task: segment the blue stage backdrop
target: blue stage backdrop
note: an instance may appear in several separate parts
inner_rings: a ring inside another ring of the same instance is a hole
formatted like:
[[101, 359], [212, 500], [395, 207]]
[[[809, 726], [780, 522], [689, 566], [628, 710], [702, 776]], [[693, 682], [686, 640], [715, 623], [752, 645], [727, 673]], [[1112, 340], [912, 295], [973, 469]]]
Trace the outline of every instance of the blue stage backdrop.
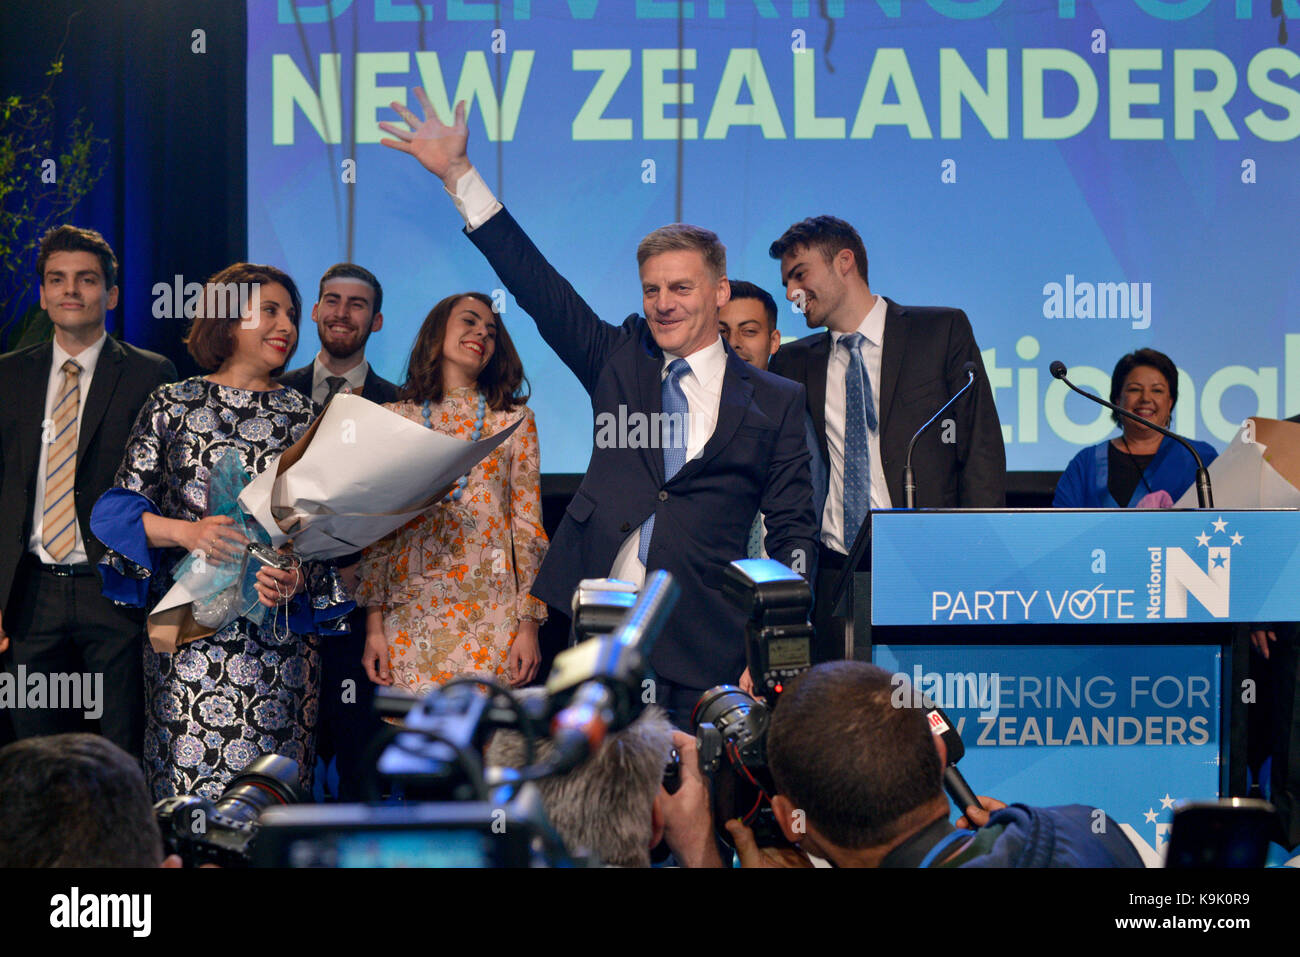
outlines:
[[[904, 303], [960, 306], [971, 317], [995, 393], [1012, 470], [1062, 469], [1079, 446], [1099, 441], [1112, 430], [1108, 417], [1046, 374], [1051, 359], [1065, 360], [1080, 383], [1104, 392], [1118, 355], [1144, 345], [1168, 351], [1182, 371], [1174, 428], [1222, 447], [1245, 416], [1300, 413], [1300, 353], [1296, 141], [1300, 134], [1300, 55], [1283, 44], [1268, 0], [905, 0], [619, 0], [252, 0], [248, 5], [248, 231], [250, 256], [284, 266], [307, 288], [330, 263], [349, 256], [377, 272], [386, 286], [385, 325], [369, 351], [381, 374], [400, 378], [417, 326], [435, 301], [454, 290], [498, 288], [496, 277], [460, 232], [461, 221], [439, 184], [410, 158], [377, 145], [390, 99], [415, 104], [411, 89], [422, 84], [445, 112], [456, 99], [470, 100], [471, 157], [541, 248], [603, 317], [616, 322], [641, 306], [633, 250], [646, 231], [678, 218], [712, 227], [729, 247], [729, 274], [783, 292], [767, 245], [798, 218], [828, 212], [854, 222], [867, 242], [872, 290]], [[592, 434], [586, 398], [507, 295], [499, 297], [532, 381], [545, 471], [579, 471], [588, 458]], [[785, 306], [779, 324], [785, 337], [807, 334], [801, 316]], [[317, 348], [314, 329], [306, 327], [300, 360]], [[1286, 17], [1300, 24], [1300, 0], [1284, 0]]]

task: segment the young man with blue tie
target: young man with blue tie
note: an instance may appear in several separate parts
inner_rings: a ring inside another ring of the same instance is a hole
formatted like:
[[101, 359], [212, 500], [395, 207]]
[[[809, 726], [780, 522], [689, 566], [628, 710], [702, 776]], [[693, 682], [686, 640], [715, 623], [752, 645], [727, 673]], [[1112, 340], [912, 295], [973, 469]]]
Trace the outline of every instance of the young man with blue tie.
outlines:
[[800, 307], [809, 328], [827, 330], [786, 344], [771, 360], [770, 370], [805, 385], [809, 412], [829, 474], [828, 491], [820, 519], [821, 560], [814, 619], [818, 634], [818, 658], [842, 658], [846, 650], [832, 628], [832, 588], [869, 510], [903, 507], [902, 472], [908, 444], [920, 427], [966, 383], [965, 362], [974, 362], [977, 382], [948, 412], [954, 428], [937, 423], [917, 441], [913, 455], [918, 507], [995, 508], [1005, 504], [1005, 449], [993, 397], [969, 320], [961, 309], [903, 306], [873, 293], [869, 285], [867, 253], [858, 232], [847, 222], [830, 216], [816, 216], [795, 224], [770, 245], [769, 254], [779, 261], [787, 298]]

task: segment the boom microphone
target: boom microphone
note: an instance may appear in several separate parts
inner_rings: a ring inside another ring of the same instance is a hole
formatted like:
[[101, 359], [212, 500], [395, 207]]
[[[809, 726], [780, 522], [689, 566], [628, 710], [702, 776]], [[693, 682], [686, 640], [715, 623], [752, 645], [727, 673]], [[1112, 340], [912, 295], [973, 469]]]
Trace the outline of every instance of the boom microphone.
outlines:
[[904, 500], [904, 507], [910, 509], [915, 508], [916, 483], [911, 463], [911, 456], [915, 444], [923, 432], [934, 422], [966, 391], [974, 384], [977, 367], [975, 362], [967, 360], [959, 371], [968, 375], [968, 381], [917, 431], [909, 442], [903, 474]]
[[1147, 427], [1182, 444], [1193, 457], [1197, 465], [1196, 484], [1199, 507], [1204, 509], [1213, 508], [1211, 482], [1200, 456], [1192, 445], [1186, 439], [1170, 430], [1134, 413], [1119, 407], [1097, 396], [1082, 390], [1069, 381], [1067, 377], [1067, 368], [1060, 360], [1052, 362], [1049, 367], [1051, 375], [1065, 383], [1071, 390], [1113, 411]]
[[546, 773], [556, 773], [573, 768], [598, 748], [605, 735], [628, 726], [644, 708], [642, 693], [649, 655], [676, 603], [680, 588], [667, 571], [658, 570], [649, 575], [634, 606], [611, 635], [590, 639], [558, 655], [545, 688], [555, 708], [551, 728], [555, 750]]

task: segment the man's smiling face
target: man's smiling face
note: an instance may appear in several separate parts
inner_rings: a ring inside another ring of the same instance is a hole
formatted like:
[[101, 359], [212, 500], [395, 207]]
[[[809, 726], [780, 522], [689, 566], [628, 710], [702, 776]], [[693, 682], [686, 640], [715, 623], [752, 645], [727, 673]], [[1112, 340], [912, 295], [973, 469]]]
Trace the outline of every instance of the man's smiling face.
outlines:
[[640, 268], [644, 310], [654, 340], [664, 351], [680, 357], [688, 356], [710, 345], [718, 339], [718, 311], [730, 298], [730, 287], [725, 277], [715, 277], [702, 253], [695, 250], [671, 250], [648, 257]]

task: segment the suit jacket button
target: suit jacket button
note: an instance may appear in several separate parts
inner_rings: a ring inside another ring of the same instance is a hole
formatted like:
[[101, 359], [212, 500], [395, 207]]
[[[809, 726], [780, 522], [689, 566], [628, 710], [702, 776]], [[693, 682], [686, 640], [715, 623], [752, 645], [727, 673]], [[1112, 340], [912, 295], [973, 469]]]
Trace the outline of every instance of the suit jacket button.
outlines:
[[662, 490], [658, 494], [658, 498], [660, 502], [664, 502], [668, 500], [669, 495], [666, 491]]
[[624, 522], [620, 527], [620, 532], [625, 533], [629, 532], [631, 527], [629, 522]]

